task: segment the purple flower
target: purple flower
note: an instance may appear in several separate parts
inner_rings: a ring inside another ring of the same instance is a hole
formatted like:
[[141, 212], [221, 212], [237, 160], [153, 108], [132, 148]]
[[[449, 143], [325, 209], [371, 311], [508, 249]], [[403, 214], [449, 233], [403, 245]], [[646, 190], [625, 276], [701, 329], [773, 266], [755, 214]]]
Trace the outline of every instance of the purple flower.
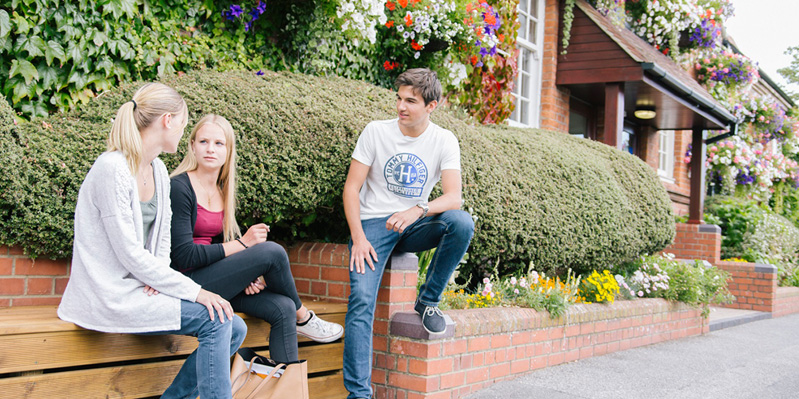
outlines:
[[261, 70], [257, 71], [256, 74], [257, 76], [261, 76], [264, 75], [264, 72]]
[[234, 4], [229, 7], [229, 10], [223, 11], [223, 16], [229, 20], [233, 20], [240, 17], [243, 13], [243, 11], [242, 7], [236, 4]]

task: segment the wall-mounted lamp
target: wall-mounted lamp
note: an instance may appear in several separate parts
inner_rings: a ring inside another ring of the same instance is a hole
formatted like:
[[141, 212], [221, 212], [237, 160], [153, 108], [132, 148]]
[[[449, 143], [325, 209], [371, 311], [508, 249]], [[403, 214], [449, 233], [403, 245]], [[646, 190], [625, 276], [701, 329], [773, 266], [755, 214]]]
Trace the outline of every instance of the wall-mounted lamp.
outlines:
[[635, 117], [639, 119], [646, 120], [652, 119], [656, 117], [656, 112], [654, 106], [641, 105], [643, 106], [638, 106], [634, 112]]

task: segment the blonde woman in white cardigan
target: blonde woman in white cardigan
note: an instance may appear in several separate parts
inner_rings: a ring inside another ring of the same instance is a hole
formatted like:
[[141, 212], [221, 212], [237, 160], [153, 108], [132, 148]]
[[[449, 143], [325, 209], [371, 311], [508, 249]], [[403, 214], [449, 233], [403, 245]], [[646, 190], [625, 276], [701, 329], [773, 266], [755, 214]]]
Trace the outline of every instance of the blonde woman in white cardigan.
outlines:
[[197, 336], [200, 345], [189, 357], [162, 398], [231, 398], [229, 358], [238, 348], [246, 335], [246, 325], [233, 311], [230, 303], [218, 295], [203, 289], [190, 279], [170, 267], [170, 183], [165, 166], [157, 157], [162, 152], [174, 153], [187, 123], [188, 115], [186, 103], [174, 89], [159, 83], [143, 85], [118, 111], [109, 136], [107, 151], [99, 156], [88, 173], [80, 189], [75, 214], [75, 230], [71, 276], [58, 310], [59, 318], [85, 328], [104, 332], [150, 334], [176, 334]]

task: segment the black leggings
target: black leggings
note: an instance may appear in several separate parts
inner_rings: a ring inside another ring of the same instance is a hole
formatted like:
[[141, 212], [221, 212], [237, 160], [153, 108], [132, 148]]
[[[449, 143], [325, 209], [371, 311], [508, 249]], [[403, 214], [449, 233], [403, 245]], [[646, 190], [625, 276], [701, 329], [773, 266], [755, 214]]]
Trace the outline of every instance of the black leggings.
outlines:
[[[279, 362], [296, 362], [298, 358], [298, 351], [296, 325], [296, 313], [302, 305], [297, 293], [286, 251], [279, 245], [273, 242], [264, 242], [227, 257], [206, 267], [187, 273], [188, 276], [207, 290], [215, 293], [230, 301], [234, 310], [263, 319], [271, 325], [271, 331], [269, 335], [269, 349], [271, 358]], [[246, 295], [243, 290], [259, 276], [263, 276], [267, 287], [256, 295]]]

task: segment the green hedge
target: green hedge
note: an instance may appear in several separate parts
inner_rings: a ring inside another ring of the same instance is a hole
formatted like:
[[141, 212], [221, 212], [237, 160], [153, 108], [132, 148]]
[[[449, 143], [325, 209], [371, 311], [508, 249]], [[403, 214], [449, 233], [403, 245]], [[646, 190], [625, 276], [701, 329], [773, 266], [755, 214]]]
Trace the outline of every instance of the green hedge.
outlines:
[[[652, 169], [636, 158], [599, 143], [574, 138], [560, 133], [505, 127], [473, 126], [458, 112], [442, 108], [433, 117], [435, 122], [452, 130], [461, 141], [465, 205], [477, 218], [477, 232], [470, 251], [470, 263], [465, 271], [483, 272], [500, 259], [503, 273], [515, 272], [532, 260], [540, 271], [572, 267], [580, 272], [660, 250], [669, 244], [675, 234], [670, 202]], [[263, 221], [273, 225], [273, 238], [281, 240], [324, 240], [344, 242], [348, 232], [341, 205], [341, 191], [356, 139], [367, 121], [394, 117], [394, 93], [359, 81], [270, 72], [260, 77], [251, 72], [227, 72], [198, 71], [163, 81], [181, 91], [190, 106], [192, 123], [208, 112], [227, 116], [239, 134], [239, 220], [243, 225]], [[104, 140], [118, 105], [128, 100], [139, 84], [127, 84], [98, 98], [80, 110], [14, 126], [7, 106], [1, 103], [3, 159], [0, 172], [0, 244], [22, 246], [29, 254], [62, 257], [70, 254], [74, 202], [80, 182], [93, 161], [104, 149]], [[175, 167], [182, 154], [161, 156], [170, 168]]]

